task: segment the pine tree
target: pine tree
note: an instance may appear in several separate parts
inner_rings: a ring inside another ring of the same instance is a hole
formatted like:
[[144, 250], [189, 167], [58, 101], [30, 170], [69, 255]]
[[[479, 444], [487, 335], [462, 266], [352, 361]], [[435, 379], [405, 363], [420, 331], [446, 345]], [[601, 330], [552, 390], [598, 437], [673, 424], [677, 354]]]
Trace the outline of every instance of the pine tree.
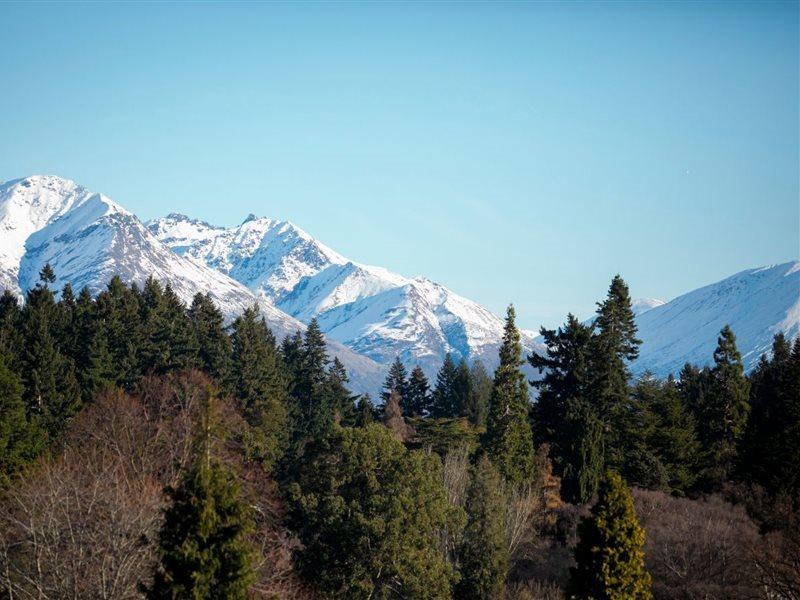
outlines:
[[0, 352], [4, 357], [7, 365], [18, 372], [22, 362], [24, 344], [22, 318], [22, 312], [17, 297], [7, 288], [0, 297]]
[[500, 365], [496, 368], [484, 443], [484, 446], [489, 456], [505, 479], [512, 482], [520, 482], [532, 478], [534, 467], [534, 448], [532, 434], [528, 418], [528, 394], [526, 378], [520, 370], [522, 364], [520, 336], [515, 324], [515, 313], [512, 305], [508, 307], [503, 340], [500, 350]]
[[336, 356], [328, 368], [328, 376], [322, 388], [323, 404], [331, 407], [333, 414], [333, 420], [345, 426], [352, 426], [355, 422], [357, 417], [354, 403], [356, 398], [347, 387], [349, 377], [343, 363]]
[[459, 363], [453, 385], [454, 404], [457, 411], [454, 416], [461, 417], [467, 415], [469, 401], [471, 390], [471, 376], [469, 367], [463, 358]]
[[619, 429], [613, 425], [619, 419], [627, 404], [629, 393], [628, 381], [631, 377], [626, 363], [638, 357], [638, 348], [641, 342], [636, 336], [636, 326], [627, 285], [618, 274], [613, 278], [605, 301], [598, 303], [597, 317], [595, 321], [596, 334], [592, 340], [591, 363], [591, 388], [590, 398], [597, 408], [597, 412], [605, 427], [605, 448], [607, 464], [619, 467], [624, 459], [624, 441], [619, 434]]
[[213, 459], [210, 433], [213, 418], [212, 407], [207, 405], [201, 425], [200, 440], [195, 461], [176, 488], [167, 488], [166, 492], [170, 503], [164, 514], [164, 521], [159, 533], [158, 548], [159, 560], [151, 586], [147, 591], [148, 598], [157, 599], [189, 598], [199, 600], [208, 598], [241, 599], [249, 598], [248, 588], [253, 578], [253, 553], [247, 538], [254, 525], [249, 507], [240, 497], [239, 485], [230, 470]]
[[505, 522], [506, 500], [503, 480], [490, 461], [484, 456], [477, 462], [468, 492], [466, 502], [467, 522], [460, 550], [460, 567], [461, 579], [456, 587], [455, 597], [462, 598], [491, 600], [497, 598], [501, 598], [509, 566], [508, 545], [506, 539]]
[[45, 446], [45, 439], [35, 420], [30, 420], [26, 414], [23, 398], [23, 387], [18, 376], [7, 367], [2, 357], [0, 357], [0, 486], [6, 485], [10, 477], [42, 451]]
[[436, 385], [432, 395], [431, 417], [436, 418], [452, 418], [458, 416], [460, 411], [455, 390], [455, 382], [457, 375], [457, 368], [449, 352], [445, 357], [444, 363], [438, 373]]
[[561, 438], [563, 443], [562, 495], [566, 501], [576, 504], [584, 504], [593, 498], [599, 487], [604, 468], [604, 427], [594, 407], [587, 400], [570, 398], [567, 403], [563, 434]]
[[46, 263], [41, 270], [39, 274], [39, 278], [45, 288], [53, 284], [56, 280], [56, 276], [54, 271], [50, 264]]
[[742, 479], [760, 484], [772, 495], [783, 494], [790, 496], [800, 493], [800, 463], [797, 459], [797, 450], [800, 446], [800, 338], [795, 339], [794, 348], [780, 332], [774, 337], [771, 358], [763, 355], [751, 378], [751, 412], [745, 436], [742, 441], [742, 452], [739, 462], [739, 474]]
[[[539, 391], [538, 398], [532, 409], [534, 433], [537, 440], [549, 444], [556, 471], [562, 474], [570, 458], [570, 451], [579, 441], [574, 439], [575, 427], [569, 428], [567, 418], [569, 403], [585, 403], [589, 402], [590, 369], [589, 365], [592, 336], [591, 328], [579, 322], [574, 315], [568, 314], [566, 324], [557, 330], [540, 329], [546, 348], [546, 355], [532, 354], [528, 357], [529, 363], [543, 374], [541, 380], [531, 382]], [[589, 414], [584, 406], [573, 411], [573, 416]], [[587, 424], [578, 424], [577, 431], [587, 431]]]
[[750, 409], [749, 400], [750, 384], [745, 375], [740, 353], [737, 349], [735, 335], [729, 326], [725, 326], [720, 334], [714, 356], [714, 365], [710, 373], [710, 388], [706, 406], [704, 411], [708, 430], [707, 462], [704, 477], [704, 483], [707, 488], [716, 488], [729, 479], [737, 460], [737, 452], [739, 443], [744, 434]]
[[645, 568], [643, 547], [644, 543], [644, 532], [637, 521], [630, 492], [621, 477], [609, 470], [604, 477], [596, 504], [592, 508], [591, 515], [582, 521], [578, 529], [579, 541], [575, 549], [576, 566], [571, 569], [571, 577], [567, 591], [567, 597], [576, 600], [636, 600], [652, 598], [651, 579]]
[[260, 317], [258, 306], [245, 309], [243, 314], [234, 321], [232, 339], [232, 358], [235, 380], [236, 398], [240, 402], [245, 418], [254, 429], [253, 452], [267, 468], [276, 464], [284, 454], [288, 440], [288, 424], [286, 379], [283, 372], [274, 338], [264, 320]]
[[306, 465], [300, 472], [290, 491], [293, 502], [291, 517], [302, 545], [298, 552], [298, 563], [306, 578], [328, 597], [361, 599], [378, 598], [409, 598], [446, 599], [451, 597], [452, 568], [445, 561], [439, 546], [441, 532], [445, 529], [455, 530], [463, 526], [461, 511], [450, 505], [442, 481], [442, 468], [438, 455], [419, 451], [408, 451], [397, 437], [383, 425], [374, 424], [361, 428], [334, 427], [324, 442], [311, 440]]
[[81, 402], [80, 391], [72, 359], [60, 353], [58, 341], [54, 335], [57, 310], [53, 292], [46, 285], [54, 275], [43, 269], [42, 278], [43, 285], [38, 285], [28, 292], [22, 320], [24, 324], [24, 354], [22, 358], [22, 371], [24, 378], [27, 412], [34, 415], [49, 434], [54, 437], [63, 429], [67, 422], [77, 411]]
[[429, 382], [424, 372], [419, 365], [416, 365], [412, 371], [409, 379], [407, 391], [408, 399], [403, 405], [404, 415], [410, 417], [420, 417], [425, 416], [431, 411], [431, 398]]
[[363, 428], [375, 421], [375, 411], [370, 398], [368, 394], [363, 394], [359, 399], [357, 403], [356, 411], [355, 426]]
[[484, 428], [486, 425], [493, 382], [481, 360], [476, 359], [471, 366], [469, 374], [470, 384], [465, 409], [466, 415], [472, 425], [478, 428]]
[[409, 393], [408, 388], [409, 383], [406, 370], [398, 355], [390, 367], [383, 386], [383, 391], [381, 395], [384, 402], [388, 401], [392, 391], [396, 391], [400, 396], [400, 402], [403, 407], [407, 401]]
[[225, 387], [230, 383], [232, 376], [231, 367], [231, 359], [232, 349], [230, 337], [225, 332], [223, 316], [209, 295], [198, 293], [193, 299], [188, 315], [197, 345], [199, 367], [213, 377], [217, 382]]
[[665, 381], [659, 380], [646, 373], [637, 382], [633, 389], [630, 410], [623, 426], [626, 440], [626, 480], [633, 485], [684, 494], [694, 485], [699, 460], [700, 449], [694, 418], [680, 397], [677, 387], [672, 377]]

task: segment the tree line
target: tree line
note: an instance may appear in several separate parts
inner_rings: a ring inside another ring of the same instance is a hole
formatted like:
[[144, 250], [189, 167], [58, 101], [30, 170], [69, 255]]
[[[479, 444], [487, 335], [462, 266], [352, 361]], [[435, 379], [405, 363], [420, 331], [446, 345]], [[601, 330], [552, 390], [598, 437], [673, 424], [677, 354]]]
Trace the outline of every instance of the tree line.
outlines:
[[[0, 520], [23, 522], [10, 500], [45, 481], [43, 473], [76, 472], [68, 484], [83, 490], [91, 478], [67, 458], [95, 448], [74, 443], [105, 410], [141, 410], [155, 431], [172, 431], [158, 447], [152, 467], [136, 473], [164, 491], [151, 495], [141, 529], [142, 546], [130, 551], [142, 562], [119, 597], [264, 597], [449, 598], [650, 598], [667, 584], [655, 552], [646, 552], [646, 535], [634, 506], [651, 506], [642, 489], [692, 501], [720, 495], [745, 507], [773, 546], [760, 548], [754, 574], [785, 573], [773, 587], [796, 584], [800, 574], [791, 568], [777, 569], [775, 563], [796, 536], [800, 423], [800, 345], [776, 335], [772, 350], [747, 377], [731, 329], [722, 329], [711, 367], [685, 366], [677, 378], [632, 377], [628, 366], [640, 347], [626, 283], [616, 276], [591, 323], [581, 323], [571, 314], [559, 329], [541, 331], [547, 352], [524, 357], [513, 309], [508, 310], [498, 366], [491, 376], [482, 363], [446, 358], [432, 386], [419, 365], [409, 372], [399, 358], [390, 367], [379, 406], [349, 390], [346, 369], [327, 354], [324, 336], [313, 319], [306, 330], [277, 341], [255, 306], [228, 324], [209, 297], [200, 293], [185, 307], [172, 289], [150, 278], [140, 288], [115, 278], [95, 298], [86, 290], [52, 290], [53, 272], [47, 265], [22, 304], [8, 291], [0, 299], [0, 464], [6, 496], [0, 504]], [[64, 590], [35, 572], [27, 547], [43, 537], [35, 528], [9, 527], [0, 555], [3, 585], [10, 596], [64, 597]], [[533, 573], [544, 556], [563, 556], [555, 576]], [[521, 369], [527, 361], [542, 377], [529, 383]], [[109, 495], [122, 484], [111, 478]]]

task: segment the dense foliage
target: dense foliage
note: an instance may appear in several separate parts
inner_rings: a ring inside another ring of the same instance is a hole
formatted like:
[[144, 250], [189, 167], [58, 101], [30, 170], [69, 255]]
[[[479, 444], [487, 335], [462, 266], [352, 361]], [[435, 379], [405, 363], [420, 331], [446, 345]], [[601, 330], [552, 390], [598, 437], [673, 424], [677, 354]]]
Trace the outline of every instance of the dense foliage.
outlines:
[[800, 538], [800, 340], [791, 343], [779, 334], [752, 374], [746, 376], [731, 328], [722, 329], [710, 367], [686, 366], [676, 378], [632, 377], [628, 366], [639, 347], [627, 284], [615, 276], [593, 322], [582, 323], [570, 314], [562, 328], [541, 331], [546, 351], [527, 358], [542, 377], [528, 385], [513, 307], [509, 309], [497, 368], [491, 376], [482, 363], [447, 356], [432, 386], [423, 370], [396, 360], [389, 370], [380, 404], [350, 392], [344, 365], [329, 356], [323, 334], [314, 320], [305, 330], [277, 341], [255, 306], [228, 324], [210, 298], [199, 293], [187, 308], [171, 288], [151, 279], [138, 288], [114, 278], [99, 294], [50, 289], [55, 276], [48, 266], [22, 303], [8, 291], [0, 299], [0, 586], [9, 597], [193, 597], [562, 598], [565, 589], [575, 598], [633, 598], [654, 595], [659, 598], [791, 598], [800, 593], [800, 562], [793, 560]]

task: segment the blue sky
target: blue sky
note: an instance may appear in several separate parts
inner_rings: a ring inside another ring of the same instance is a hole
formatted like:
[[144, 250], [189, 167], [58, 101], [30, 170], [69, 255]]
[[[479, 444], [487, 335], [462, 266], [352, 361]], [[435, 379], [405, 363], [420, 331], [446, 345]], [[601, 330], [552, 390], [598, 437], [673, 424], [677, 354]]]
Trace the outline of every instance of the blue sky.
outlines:
[[423, 274], [500, 313], [513, 300], [523, 326], [558, 325], [569, 310], [585, 317], [617, 271], [628, 280], [634, 296], [669, 298], [746, 268], [797, 258], [800, 251], [798, 3], [419, 3], [137, 4], [0, 4], [0, 181], [36, 173], [58, 174], [104, 192], [145, 219], [178, 210], [224, 226], [238, 224], [250, 212], [289, 219], [348, 257], [410, 275]]

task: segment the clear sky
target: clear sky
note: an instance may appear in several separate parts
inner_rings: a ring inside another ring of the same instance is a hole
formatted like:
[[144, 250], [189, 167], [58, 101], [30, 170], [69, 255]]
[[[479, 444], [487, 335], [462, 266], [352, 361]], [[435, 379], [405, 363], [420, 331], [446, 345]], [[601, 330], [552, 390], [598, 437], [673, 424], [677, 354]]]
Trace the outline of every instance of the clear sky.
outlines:
[[743, 2], [419, 3], [229, 3], [0, 4], [0, 181], [42, 172], [67, 177], [108, 195], [146, 220], [176, 210], [222, 225], [236, 225], [250, 213], [290, 219], [347, 257], [412, 275], [423, 274], [499, 313], [513, 300], [525, 328], [559, 324], [568, 310], [585, 317], [617, 271], [629, 281], [634, 297], [670, 298], [743, 269], [797, 258], [800, 253], [798, 2]]

